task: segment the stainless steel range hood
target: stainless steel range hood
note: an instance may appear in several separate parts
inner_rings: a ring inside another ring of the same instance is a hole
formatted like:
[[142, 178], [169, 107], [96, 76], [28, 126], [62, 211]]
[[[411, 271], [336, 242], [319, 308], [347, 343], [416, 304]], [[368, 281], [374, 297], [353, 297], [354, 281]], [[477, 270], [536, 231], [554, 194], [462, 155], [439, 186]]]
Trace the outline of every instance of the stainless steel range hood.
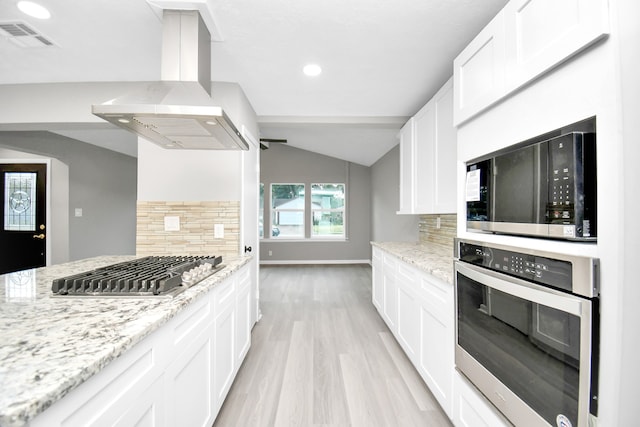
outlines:
[[92, 106], [92, 113], [97, 116], [163, 147], [173, 149], [248, 150], [249, 146], [222, 108], [214, 104], [210, 94], [211, 90], [211, 36], [198, 11], [192, 10], [163, 10], [163, 28], [161, 81], [149, 84], [142, 90], [113, 99], [103, 104]]

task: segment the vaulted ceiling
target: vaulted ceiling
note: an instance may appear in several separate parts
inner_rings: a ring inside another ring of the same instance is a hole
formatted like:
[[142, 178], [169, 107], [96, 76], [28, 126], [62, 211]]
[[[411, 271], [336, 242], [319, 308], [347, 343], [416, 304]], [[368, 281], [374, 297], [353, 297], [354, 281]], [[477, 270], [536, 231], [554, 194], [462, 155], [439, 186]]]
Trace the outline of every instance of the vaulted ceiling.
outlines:
[[[214, 19], [222, 40], [211, 42], [212, 80], [239, 83], [259, 117], [261, 137], [287, 139], [289, 145], [370, 166], [397, 143], [396, 135], [401, 125], [423, 105], [452, 74], [452, 61], [463, 48], [505, 4], [505, 0], [191, 0], [186, 3], [204, 3]], [[0, 84], [63, 82], [149, 81], [160, 80], [162, 10], [145, 0], [36, 0], [51, 11], [51, 19], [41, 20], [26, 16], [16, 8], [17, 0], [2, 0], [0, 4], [0, 24], [24, 23], [52, 43], [47, 46], [39, 40], [0, 35]], [[115, 129], [109, 132], [67, 131], [66, 136], [136, 155], [130, 134]], [[306, 63], [318, 63], [323, 69], [318, 77], [306, 77], [301, 70]], [[186, 1], [174, 0], [174, 4], [182, 6]]]

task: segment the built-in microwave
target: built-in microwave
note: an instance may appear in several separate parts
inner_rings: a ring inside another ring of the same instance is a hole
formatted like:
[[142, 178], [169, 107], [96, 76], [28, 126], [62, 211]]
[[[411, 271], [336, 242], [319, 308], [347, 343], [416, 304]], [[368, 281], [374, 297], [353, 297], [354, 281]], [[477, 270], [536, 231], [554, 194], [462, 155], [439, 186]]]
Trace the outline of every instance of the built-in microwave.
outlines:
[[597, 239], [596, 190], [596, 136], [594, 132], [570, 132], [559, 136], [491, 154], [467, 163], [466, 192], [467, 230], [474, 231], [478, 230], [491, 232], [571, 240], [592, 241]]

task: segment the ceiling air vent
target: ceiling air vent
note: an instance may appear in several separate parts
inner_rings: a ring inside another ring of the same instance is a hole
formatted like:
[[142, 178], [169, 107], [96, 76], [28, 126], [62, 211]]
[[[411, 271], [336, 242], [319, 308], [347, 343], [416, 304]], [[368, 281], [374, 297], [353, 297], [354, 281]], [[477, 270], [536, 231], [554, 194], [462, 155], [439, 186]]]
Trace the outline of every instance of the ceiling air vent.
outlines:
[[55, 44], [50, 40], [24, 22], [16, 21], [18, 22], [8, 22], [0, 23], [0, 36], [6, 38], [18, 46], [23, 48], [44, 47], [52, 46]]

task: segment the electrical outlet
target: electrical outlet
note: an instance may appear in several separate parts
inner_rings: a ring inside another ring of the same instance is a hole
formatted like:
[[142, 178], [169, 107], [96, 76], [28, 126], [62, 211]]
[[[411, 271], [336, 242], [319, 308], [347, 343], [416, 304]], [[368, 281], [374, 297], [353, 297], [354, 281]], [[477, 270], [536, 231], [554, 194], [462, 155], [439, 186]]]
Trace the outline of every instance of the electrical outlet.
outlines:
[[214, 224], [214, 238], [219, 239], [225, 238], [224, 237], [224, 224]]
[[164, 219], [164, 230], [167, 231], [180, 231], [180, 217], [178, 216], [165, 216]]
[[268, 252], [268, 256], [272, 256], [272, 250], [269, 250]]
[[436, 219], [436, 229], [440, 229], [441, 227], [441, 218], [438, 216]]

